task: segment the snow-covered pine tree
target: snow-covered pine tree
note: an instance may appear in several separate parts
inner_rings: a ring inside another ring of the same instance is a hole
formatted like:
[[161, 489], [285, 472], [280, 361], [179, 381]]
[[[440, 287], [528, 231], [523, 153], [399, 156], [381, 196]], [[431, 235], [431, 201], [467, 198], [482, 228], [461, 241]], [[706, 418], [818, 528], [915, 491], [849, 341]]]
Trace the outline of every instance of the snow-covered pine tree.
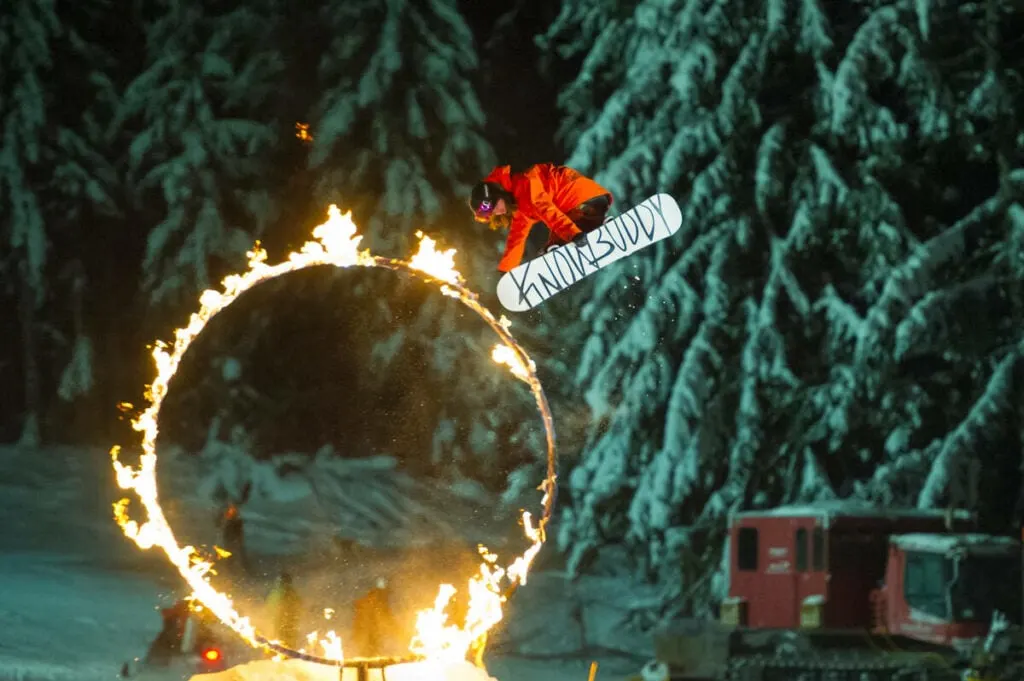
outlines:
[[61, 401], [76, 403], [63, 415], [71, 418], [60, 426], [71, 437], [96, 436], [104, 421], [95, 409], [85, 408], [80, 399], [88, 397], [88, 406], [97, 406], [99, 397], [96, 393], [98, 371], [97, 340], [101, 340], [99, 327], [91, 317], [99, 312], [89, 303], [101, 297], [90, 295], [100, 288], [110, 267], [109, 250], [93, 246], [97, 242], [106, 242], [105, 233], [112, 231], [121, 212], [116, 200], [120, 193], [119, 175], [111, 161], [111, 137], [107, 126], [117, 101], [116, 81], [118, 70], [116, 47], [96, 41], [91, 27], [110, 22], [116, 9], [100, 5], [62, 8], [63, 37], [57, 57], [61, 63], [61, 81], [52, 85], [61, 92], [55, 118], [61, 130], [55, 150], [54, 196], [52, 212], [62, 225], [52, 245], [55, 267], [55, 311], [63, 315], [53, 335], [63, 340], [62, 355], [70, 354], [59, 374], [56, 392]]
[[352, 210], [361, 228], [376, 249], [411, 245], [413, 232], [434, 222], [454, 199], [460, 204], [469, 187], [493, 161], [493, 151], [482, 135], [484, 117], [470, 78], [478, 62], [472, 34], [452, 0], [407, 1], [329, 0], [322, 9], [323, 24], [333, 38], [320, 63], [319, 76], [323, 89], [312, 123], [314, 141], [309, 164], [320, 173], [319, 193], [324, 202], [334, 202]]
[[[1010, 213], [1013, 171], [997, 182], [997, 163], [978, 136], [1009, 129], [1006, 110], [994, 115], [1001, 124], [981, 126], [965, 108], [982, 81], [984, 30], [986, 8], [995, 8], [1004, 28], [997, 45], [1012, 46], [1009, 30], [1024, 18], [1014, 4], [862, 2], [839, 5], [812, 0], [749, 3], [738, 0], [652, 0], [634, 3], [570, 2], [544, 40], [564, 53], [585, 53], [579, 76], [562, 102], [574, 151], [567, 164], [595, 173], [627, 205], [657, 191], [670, 191], [683, 205], [684, 229], [679, 235], [597, 276], [594, 299], [583, 308], [591, 327], [577, 376], [596, 418], [580, 464], [568, 479], [574, 503], [560, 519], [560, 544], [569, 551], [570, 569], [580, 569], [605, 544], [625, 544], [636, 557], [639, 574], [662, 580], [671, 611], [705, 612], [725, 588], [719, 569], [725, 516], [733, 510], [856, 493], [897, 503], [913, 503], [935, 449], [923, 448], [949, 433], [957, 445], [972, 439], [950, 433], [948, 417], [980, 394], [999, 361], [996, 377], [1007, 394], [1006, 342], [998, 352], [966, 321], [970, 356], [935, 354], [931, 365], [903, 363], [892, 351], [896, 327], [933, 284], [918, 274], [922, 268], [954, 282], [1001, 272], [992, 241], [965, 243], [963, 233], [978, 228], [989, 233]], [[914, 470], [907, 480], [857, 486], [880, 469]], [[682, 556], [702, 565], [704, 579], [682, 582]], [[1019, 50], [1005, 49], [1000, 75], [1021, 67]], [[1019, 160], [1019, 142], [999, 135], [1006, 158]], [[999, 77], [1008, 98], [1019, 107], [1020, 95]], [[624, 286], [625, 273], [638, 275], [640, 284]]]
[[[473, 227], [464, 203], [469, 189], [495, 162], [493, 149], [483, 135], [484, 115], [474, 86], [478, 57], [473, 35], [453, 0], [367, 2], [332, 1], [324, 5], [321, 24], [332, 38], [318, 69], [323, 92], [311, 121], [313, 141], [309, 164], [319, 175], [319, 197], [352, 210], [369, 247], [376, 252], [405, 256], [416, 248], [415, 232], [420, 228], [439, 240], [439, 248], [457, 247], [457, 267], [472, 282], [493, 278], [494, 245], [469, 232]], [[396, 282], [395, 288], [372, 294], [385, 302], [366, 306], [366, 313], [379, 308], [380, 314], [364, 326], [379, 338], [372, 365], [380, 386], [397, 383], [407, 385], [410, 398], [424, 387], [411, 385], [407, 361], [422, 357], [432, 370], [431, 387], [444, 392], [443, 408], [429, 457], [437, 470], [487, 478], [503, 475], [497, 461], [511, 449], [525, 456], [544, 448], [537, 440], [539, 428], [527, 390], [521, 401], [509, 397], [517, 382], [490, 360], [489, 350], [495, 341], [492, 331], [457, 303], [434, 292], [425, 296], [412, 290], [418, 286]]]
[[[42, 437], [40, 417], [54, 392], [69, 400], [92, 389], [92, 342], [82, 322], [82, 289], [85, 283], [80, 261], [68, 267], [65, 248], [77, 257], [75, 245], [83, 243], [82, 216], [112, 212], [111, 188], [114, 174], [96, 147], [102, 143], [100, 129], [88, 105], [105, 86], [95, 52], [77, 31], [72, 17], [59, 14], [55, 3], [47, 0], [17, 0], [0, 15], [0, 62], [4, 63], [4, 78], [0, 80], [0, 118], [3, 122], [0, 146], [0, 233], [5, 244], [0, 268], [13, 289], [5, 291], [17, 300], [19, 365], [22, 371], [24, 416], [20, 440], [24, 445], [37, 445]], [[56, 64], [72, 63], [74, 67], [55, 69]], [[61, 376], [56, 384], [43, 376]], [[51, 257], [56, 246], [58, 258]]]
[[139, 17], [146, 33], [145, 68], [125, 89], [115, 123], [131, 138], [127, 156], [128, 179], [134, 203], [153, 224], [149, 233], [143, 263], [143, 288], [153, 302], [190, 298], [216, 281], [217, 259], [229, 261], [232, 272], [273, 214], [267, 151], [281, 133], [291, 135], [293, 123], [274, 120], [274, 102], [281, 89], [277, 77], [282, 69], [282, 57], [271, 40], [276, 15], [266, 7], [220, 3], [189, 4], [180, 0], [163, 0], [145, 5]]
[[61, 28], [53, 2], [22, 0], [0, 16], [0, 58], [7, 67], [0, 98], [0, 112], [3, 118], [3, 142], [0, 148], [0, 190], [5, 248], [4, 268], [7, 281], [12, 282], [18, 311], [25, 414], [20, 439], [23, 444], [36, 445], [40, 442], [39, 417], [42, 404], [37, 313], [47, 295], [45, 269], [49, 242], [42, 198], [29, 180], [35, 168], [41, 165], [48, 123], [49, 103], [45, 87], [52, 64], [51, 45]]
[[[988, 176], [975, 208], [949, 228], [915, 248], [886, 280], [858, 339], [860, 350], [882, 346], [881, 361], [874, 364], [877, 379], [891, 375], [903, 363], [938, 357], [953, 365], [959, 381], [956, 401], [945, 409], [943, 426], [924, 446], [906, 453], [921, 466], [927, 466], [927, 477], [915, 496], [918, 505], [925, 508], [966, 503], [971, 463], [980, 464], [984, 488], [1008, 491], [1005, 480], [1018, 478], [1023, 450], [1019, 427], [1013, 432], [1022, 394], [1021, 371], [1024, 349], [1022, 292], [1024, 283], [1024, 141], [1016, 111], [1024, 99], [1020, 29], [1024, 22], [1022, 8], [999, 0], [983, 0], [958, 6], [956, 15], [975, 29], [976, 41], [964, 51], [959, 74], [961, 87], [955, 92], [960, 154], [971, 162], [985, 165]], [[889, 468], [881, 468], [873, 481], [875, 488], [888, 484]], [[895, 477], [906, 480], [905, 470]]]

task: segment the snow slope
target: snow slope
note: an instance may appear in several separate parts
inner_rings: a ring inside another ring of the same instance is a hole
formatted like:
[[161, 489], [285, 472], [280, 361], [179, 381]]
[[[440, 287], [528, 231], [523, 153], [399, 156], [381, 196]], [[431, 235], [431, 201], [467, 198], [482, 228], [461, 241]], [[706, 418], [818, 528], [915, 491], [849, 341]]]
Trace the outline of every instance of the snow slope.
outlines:
[[[123, 537], [111, 518], [110, 505], [119, 497], [105, 452], [66, 448], [31, 451], [0, 447], [0, 614], [0, 681], [114, 679], [123, 661], [142, 654], [159, 629], [158, 607], [172, 598], [180, 581], [155, 553], [139, 551]], [[627, 634], [620, 622], [625, 606], [643, 595], [609, 578], [589, 578], [571, 586], [557, 570], [538, 572], [510, 599], [505, 620], [493, 633], [487, 661], [488, 673], [499, 681], [586, 679], [591, 660], [599, 661], [598, 680], [619, 679], [635, 672], [649, 653], [645, 638]], [[439, 582], [474, 567], [468, 543], [480, 537], [451, 538], [449, 544], [402, 548], [333, 540], [334, 553], [312, 548], [322, 528], [295, 512], [290, 523], [274, 525], [268, 519], [282, 517], [267, 500], [253, 505], [252, 544], [278, 546], [278, 553], [261, 556], [240, 601], [254, 603], [253, 620], [259, 622], [258, 602], [277, 566], [297, 568], [297, 586], [307, 602], [306, 616], [315, 619], [326, 604], [338, 609], [337, 628], [344, 637], [348, 605], [377, 574], [388, 574], [397, 586], [398, 610], [413, 610], [432, 598]], [[183, 518], [203, 518], [202, 501], [183, 493], [178, 499], [165, 492], [165, 505]], [[487, 528], [494, 514], [477, 507], [468, 517], [446, 516], [449, 527], [467, 527], [474, 536], [474, 513]], [[185, 474], [166, 488], [196, 488]], [[182, 527], [185, 534], [203, 534], [200, 527]], [[452, 499], [451, 508], [467, 508], [464, 500]], [[182, 670], [165, 672], [167, 678], [182, 678]], [[272, 524], [270, 531], [260, 531], [261, 522]]]

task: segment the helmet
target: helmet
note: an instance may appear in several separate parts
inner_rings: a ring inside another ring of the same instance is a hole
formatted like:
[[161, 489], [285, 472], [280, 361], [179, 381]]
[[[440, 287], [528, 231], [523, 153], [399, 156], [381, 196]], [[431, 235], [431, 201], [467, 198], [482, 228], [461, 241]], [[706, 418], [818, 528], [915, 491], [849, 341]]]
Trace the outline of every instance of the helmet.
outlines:
[[470, 194], [469, 205], [474, 213], [474, 219], [478, 222], [484, 223], [489, 222], [492, 212], [500, 199], [507, 198], [508, 194], [499, 184], [492, 182], [481, 182], [474, 186]]

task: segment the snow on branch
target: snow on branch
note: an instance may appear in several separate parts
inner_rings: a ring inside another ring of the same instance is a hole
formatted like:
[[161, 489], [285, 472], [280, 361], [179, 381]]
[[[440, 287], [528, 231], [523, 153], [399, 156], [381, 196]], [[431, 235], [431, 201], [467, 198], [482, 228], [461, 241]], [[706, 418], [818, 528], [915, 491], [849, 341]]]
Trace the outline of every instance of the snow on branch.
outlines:
[[698, 37], [688, 40], [685, 51], [673, 59], [673, 68], [670, 84], [678, 101], [678, 105], [689, 111], [696, 111], [702, 93], [709, 84], [714, 82], [718, 63], [718, 56], [712, 44]]
[[558, 539], [559, 546], [570, 549], [568, 570], [572, 573], [597, 545], [617, 538], [610, 535], [606, 516], [609, 506], [626, 501], [636, 488], [636, 456], [632, 453], [636, 447], [636, 423], [632, 415], [622, 410], [613, 417], [607, 432], [588, 453], [586, 459], [571, 472], [568, 483], [575, 499], [572, 508], [564, 511]]
[[773, 238], [771, 244], [771, 277], [778, 280], [778, 284], [786, 293], [796, 312], [803, 318], [809, 313], [811, 305], [809, 300], [789, 266], [789, 255], [800, 250], [791, 246], [793, 241], [799, 242], [800, 233], [792, 229], [783, 243], [778, 238]]
[[826, 151], [816, 144], [811, 144], [809, 152], [811, 160], [819, 181], [819, 201], [827, 205], [831, 204], [836, 201], [841, 201], [848, 195], [849, 187], [835, 167]]
[[[593, 362], [585, 361], [588, 367], [592, 367], [600, 361], [601, 365], [596, 376], [590, 382], [586, 397], [589, 406], [597, 413], [602, 414], [607, 412], [610, 407], [608, 400], [609, 396], [618, 392], [623, 383], [627, 385], [645, 370], [646, 364], [659, 359], [660, 355], [654, 352], [662, 338], [663, 331], [662, 326], [670, 321], [656, 309], [646, 306], [634, 318], [615, 344], [603, 357], [594, 355]], [[587, 375], [581, 371], [576, 374], [580, 380], [586, 380]], [[631, 370], [640, 367], [640, 374], [636, 374]], [[594, 348], [606, 349], [599, 346], [590, 346]]]
[[806, 428], [804, 437], [807, 442], [827, 441], [831, 452], [837, 451], [850, 429], [850, 413], [858, 385], [856, 373], [849, 366], [837, 364], [831, 368], [828, 382], [811, 390], [808, 397], [810, 405], [818, 415], [817, 419]]
[[[583, 50], [595, 48], [595, 36], [599, 40], [611, 23], [619, 23], [609, 17], [615, 9], [616, 0], [589, 0], [585, 2], [563, 3], [558, 14], [543, 35], [538, 38], [538, 42], [543, 48], [551, 49], [557, 42], [557, 51], [562, 58], [571, 58]], [[559, 40], [563, 36], [571, 36], [576, 39], [566, 42]]]
[[688, 268], [679, 267], [683, 260], [681, 257], [659, 280], [657, 290], [646, 302], [646, 306], [657, 307], [672, 325], [669, 333], [676, 338], [683, 336], [691, 329], [701, 308], [699, 296], [689, 284], [686, 279], [686, 272]]
[[736, 234], [741, 228], [740, 221], [735, 221], [733, 232], [722, 236], [715, 245], [711, 253], [709, 264], [705, 278], [703, 313], [706, 318], [717, 324], [722, 324], [727, 317], [732, 301], [732, 292], [736, 271], [732, 268], [733, 262], [732, 258], [738, 252], [738, 244]]
[[868, 481], [857, 485], [859, 496], [877, 501], [885, 506], [905, 506], [915, 504], [920, 481], [925, 478], [929, 469], [929, 462], [934, 460], [935, 455], [941, 447], [941, 440], [936, 440], [923, 450], [908, 450], [902, 451], [888, 462], [877, 467]]
[[773, 124], [762, 136], [757, 152], [757, 159], [754, 180], [754, 195], [755, 203], [763, 219], [768, 220], [769, 203], [777, 198], [784, 189], [782, 163], [786, 140], [787, 127], [784, 121], [780, 121]]
[[786, 241], [790, 248], [796, 251], [801, 251], [808, 247], [817, 235], [816, 228], [821, 221], [814, 221], [815, 207], [811, 204], [809, 199], [800, 199], [792, 212], [792, 218], [786, 236]]
[[[785, 354], [785, 341], [777, 326], [777, 306], [780, 292], [786, 290], [798, 312], [807, 306], [804, 295], [786, 265], [784, 248], [778, 240], [773, 240], [772, 247], [771, 268], [762, 293], [762, 297], [758, 312], [757, 327], [749, 331], [752, 335], [744, 349], [743, 360], [743, 371], [757, 371], [759, 380], [771, 378], [779, 379], [795, 388], [800, 382], [787, 366]], [[747, 349], [752, 342], [758, 354], [755, 364], [755, 353], [748, 354]]]
[[732, 160], [726, 153], [720, 153], [693, 181], [688, 199], [683, 207], [683, 224], [700, 224], [719, 198], [728, 194], [729, 188], [738, 176]]
[[595, 89], [603, 85], [604, 81], [622, 70], [620, 63], [625, 60], [621, 52], [625, 43], [624, 36], [629, 35], [629, 26], [618, 20], [611, 18], [601, 30], [583, 61], [579, 76], [558, 95], [558, 106], [568, 114], [565, 124], [569, 127], [575, 145], [578, 130], [589, 128], [596, 119], [602, 102], [595, 101]]
[[922, 141], [943, 141], [949, 138], [954, 126], [954, 119], [956, 115], [957, 99], [933, 61], [923, 54], [919, 46], [915, 45], [907, 49], [900, 63], [896, 81], [897, 85], [905, 91], [908, 103], [918, 124], [918, 135]]
[[644, 125], [642, 112], [650, 105], [659, 104], [664, 94], [664, 81], [657, 76], [659, 69], [652, 67], [643, 77], [631, 80], [629, 87], [618, 90], [607, 100], [596, 119], [578, 139], [574, 151], [566, 163], [570, 166], [584, 168], [596, 168], [603, 167], [609, 157], [613, 156], [617, 149], [621, 149], [629, 137], [626, 133], [629, 129]]
[[837, 134], [852, 133], [855, 122], [864, 120], [863, 113], [875, 107], [869, 102], [867, 84], [878, 79], [870, 76], [868, 70], [873, 68], [889, 75], [896, 73], [897, 67], [889, 53], [889, 42], [894, 39], [905, 45], [913, 45], [914, 37], [901, 23], [901, 11], [898, 6], [886, 5], [873, 11], [857, 31], [839, 65], [831, 92], [831, 128]]
[[317, 104], [313, 127], [316, 131], [308, 163], [319, 172], [317, 192], [324, 201], [343, 201], [361, 217], [362, 225], [378, 245], [392, 246], [407, 233], [405, 229], [437, 218], [452, 195], [462, 194], [467, 177], [478, 176], [494, 163], [493, 150], [483, 134], [484, 113], [468, 75], [479, 64], [472, 33], [453, 0], [433, 0], [427, 3], [335, 3], [325, 9], [325, 21], [337, 33], [321, 63], [319, 78], [329, 84]]
[[[651, 357], [663, 335], [670, 332], [673, 340], [685, 338], [701, 314], [720, 317], [729, 306], [728, 274], [729, 254], [735, 245], [735, 226], [727, 223], [698, 237], [685, 252], [673, 261], [670, 269], [659, 277], [639, 314], [622, 330], [610, 326], [617, 317], [615, 300], [600, 308], [591, 322], [591, 333], [586, 341], [576, 376], [577, 384], [587, 384], [586, 401], [597, 415], [607, 414], [611, 410], [610, 396], [616, 393], [622, 380], [642, 357]], [[703, 306], [697, 293], [687, 279], [706, 262], [710, 261], [705, 279], [706, 285], [713, 295], [704, 295]], [[672, 328], [662, 328], [664, 322], [673, 322]], [[666, 305], [671, 308], [672, 314], [667, 314]], [[608, 279], [618, 282], [609, 274]]]
[[805, 447], [803, 453], [803, 463], [800, 484], [795, 501], [806, 502], [815, 502], [823, 500], [836, 500], [837, 496], [814, 451], [809, 447]]
[[47, 96], [42, 85], [50, 78], [47, 72], [53, 67], [52, 44], [62, 30], [60, 19], [53, 3], [20, 3], [0, 14], [0, 57], [3, 64], [4, 77], [0, 82], [0, 117], [4, 121], [0, 137], [0, 196], [3, 200], [4, 253], [17, 252], [24, 268], [22, 276], [40, 304], [45, 294], [44, 272], [50, 244], [46, 229], [46, 220], [37, 190], [31, 178], [34, 166], [44, 159], [52, 121], [49, 121]]
[[71, 356], [61, 375], [57, 393], [62, 400], [71, 401], [79, 396], [88, 394], [92, 390], [94, 383], [93, 356], [94, 352], [91, 339], [85, 335], [78, 335], [72, 347]]
[[[595, 177], [625, 203], [639, 203], [650, 195], [649, 187], [654, 186], [656, 170], [664, 155], [659, 150], [665, 149], [673, 143], [671, 129], [665, 119], [671, 115], [671, 106], [669, 101], [661, 106], [650, 124], [637, 139], [604, 165]], [[684, 156], [679, 159], [680, 163], [689, 160], [690, 156]]]
[[930, 470], [918, 498], [918, 508], [934, 508], [940, 504], [943, 496], [954, 481], [955, 473], [963, 457], [978, 456], [977, 448], [985, 441], [986, 435], [1004, 428], [1003, 415], [1012, 406], [1009, 401], [1013, 394], [1015, 371], [1024, 353], [1024, 344], [1019, 344], [1000, 361], [989, 380], [983, 393], [974, 404], [964, 420], [945, 438], [940, 449], [932, 462]]
[[660, 452], [642, 472], [639, 479], [636, 493], [631, 501], [627, 515], [630, 522], [630, 534], [641, 542], [655, 541], [671, 526], [674, 510], [678, 503], [675, 497], [674, 490], [678, 476], [678, 457], [669, 452]]
[[946, 347], [957, 338], [955, 327], [964, 317], [965, 310], [970, 309], [978, 311], [987, 309], [989, 297], [998, 294], [998, 288], [1005, 283], [994, 274], [984, 274], [971, 280], [929, 293], [914, 305], [895, 330], [895, 358], [899, 359], [909, 354], [926, 353], [932, 350]]
[[[716, 126], [720, 137], [727, 138], [737, 133], [745, 112], [749, 114], [756, 105], [752, 100], [749, 93], [759, 91], [765, 64], [766, 46], [758, 32], [751, 32], [738, 57], [731, 67], [722, 84], [720, 101], [715, 113]], [[748, 118], [756, 120], [756, 113]]]
[[863, 320], [852, 306], [842, 299], [832, 284], [827, 284], [823, 289], [822, 296], [813, 304], [813, 312], [823, 311], [829, 323], [828, 337], [830, 346], [835, 347], [841, 343], [853, 343], [860, 337]]
[[1007, 89], [1003, 79], [998, 74], [990, 70], [985, 72], [980, 83], [970, 94], [967, 104], [970, 113], [981, 118], [993, 120], [1008, 113], [1012, 113], [1014, 99]]
[[947, 228], [931, 239], [915, 248], [903, 263], [893, 269], [886, 282], [878, 300], [871, 308], [859, 331], [855, 353], [856, 361], [861, 365], [881, 351], [882, 338], [897, 324], [902, 311], [932, 287], [934, 275], [939, 267], [963, 255], [966, 233], [973, 228], [987, 222], [1003, 208], [1004, 200], [998, 195], [985, 200], [955, 224]]
[[820, 0], [797, 0], [799, 4], [798, 14], [799, 32], [797, 43], [797, 48], [800, 52], [808, 53], [820, 61], [833, 46], [833, 41], [829, 33], [828, 23], [820, 4]]
[[724, 367], [725, 361], [714, 344], [716, 325], [705, 319], [689, 344], [677, 371], [666, 409], [665, 429], [662, 450], [673, 450], [683, 447], [695, 434], [695, 426], [700, 420], [707, 406], [709, 397], [716, 388], [717, 377]]
[[917, 16], [918, 24], [918, 30], [923, 40], [928, 40], [930, 36], [930, 16], [932, 0], [914, 0], [914, 8]]
[[675, 366], [667, 356], [659, 354], [651, 357], [649, 361], [642, 363], [637, 371], [630, 376], [624, 392], [625, 401], [632, 406], [631, 411], [638, 421], [655, 414], [662, 410], [670, 392], [672, 383], [672, 376]]
[[698, 117], [692, 123], [679, 126], [659, 161], [660, 166], [657, 178], [658, 186], [674, 187], [687, 172], [688, 164], [700, 158], [720, 151], [724, 143], [711, 117]]
[[[150, 193], [157, 194], [164, 205], [164, 218], [149, 231], [143, 263], [144, 286], [153, 301], [179, 293], [187, 284], [198, 290], [209, 286], [208, 261], [213, 257], [232, 259], [244, 253], [269, 217], [267, 190], [253, 179], [263, 174], [262, 154], [276, 138], [275, 123], [257, 117], [267, 100], [276, 94], [271, 84], [283, 66], [276, 52], [259, 43], [272, 27], [270, 20], [244, 8], [214, 17], [187, 11], [173, 2], [147, 26], [147, 61], [138, 76], [128, 84], [115, 114], [115, 129], [130, 128], [134, 136], [129, 148], [128, 180], [140, 193], [137, 202], [153, 201]], [[231, 189], [222, 185], [229, 176]]]
[[768, 0], [765, 4], [765, 22], [768, 35], [785, 34], [787, 27], [786, 23], [788, 16], [787, 0]]
[[746, 330], [747, 339], [741, 354], [740, 396], [735, 425], [735, 435], [730, 449], [727, 480], [720, 493], [723, 511], [732, 508], [743, 500], [752, 472], [752, 467], [763, 437], [762, 416], [759, 393], [762, 364], [765, 360], [761, 353], [761, 340], [766, 310], [753, 299], [748, 299], [744, 304], [747, 319]]

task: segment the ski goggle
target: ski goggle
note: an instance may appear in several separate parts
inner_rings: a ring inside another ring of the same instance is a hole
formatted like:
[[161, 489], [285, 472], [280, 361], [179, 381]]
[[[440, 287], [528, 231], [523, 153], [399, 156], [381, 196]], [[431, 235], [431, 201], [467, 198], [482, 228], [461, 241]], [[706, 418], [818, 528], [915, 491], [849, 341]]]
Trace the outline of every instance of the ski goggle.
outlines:
[[484, 223], [489, 222], [497, 203], [488, 199], [484, 199], [474, 206], [474, 218], [477, 222]]

